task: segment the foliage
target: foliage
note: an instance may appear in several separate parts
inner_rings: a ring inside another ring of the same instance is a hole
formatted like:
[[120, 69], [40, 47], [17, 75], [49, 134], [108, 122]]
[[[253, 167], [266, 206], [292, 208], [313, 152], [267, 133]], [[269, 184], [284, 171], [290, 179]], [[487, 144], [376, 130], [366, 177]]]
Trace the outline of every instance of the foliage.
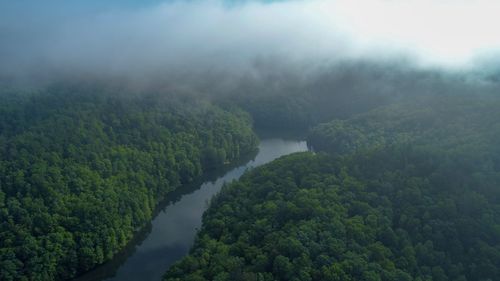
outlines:
[[500, 150], [497, 143], [500, 136], [498, 100], [489, 98], [484, 100], [457, 96], [449, 96], [389, 106], [342, 121], [338, 120], [316, 127], [310, 139], [314, 148], [329, 151], [331, 155], [304, 153], [288, 156], [256, 169], [247, 174], [238, 182], [228, 185], [212, 202], [190, 255], [173, 266], [165, 276], [165, 280], [417, 280], [497, 280], [500, 275]]
[[256, 148], [256, 138], [252, 131], [249, 117], [243, 112], [233, 109], [224, 110], [206, 103], [163, 98], [153, 96], [131, 97], [89, 93], [86, 89], [79, 92], [57, 87], [49, 92], [31, 95], [3, 96], [0, 108], [0, 280], [60, 280], [70, 278], [108, 260], [128, 242], [134, 233], [151, 219], [155, 206], [169, 192], [201, 175], [204, 170], [214, 168], [235, 160]]
[[482, 96], [491, 95], [496, 96], [499, 91], [498, 84], [473, 75], [457, 72], [453, 73], [430, 69], [419, 69], [400, 61], [379, 63], [375, 62], [353, 62], [348, 60], [336, 62], [333, 67], [326, 63], [322, 66], [284, 67], [270, 61], [255, 65], [256, 73], [240, 79], [236, 89], [225, 95], [215, 96], [224, 101], [229, 100], [250, 113], [258, 129], [307, 129], [320, 123], [338, 119], [346, 119], [380, 107], [403, 101], [413, 101], [422, 97], [431, 99], [442, 97], [447, 100], [449, 96], [463, 95], [477, 98], [480, 92]]
[[500, 131], [498, 124], [500, 113], [497, 109], [500, 105], [500, 99], [482, 95], [446, 95], [434, 97], [426, 97], [378, 108], [345, 120], [336, 120], [318, 125], [312, 129], [308, 138], [308, 142], [315, 149], [337, 155], [341, 155], [352, 152], [397, 144], [420, 145], [430, 145], [443, 150], [467, 146], [468, 152], [478, 145], [480, 149], [491, 149], [481, 147], [487, 145], [495, 146], [496, 133]]

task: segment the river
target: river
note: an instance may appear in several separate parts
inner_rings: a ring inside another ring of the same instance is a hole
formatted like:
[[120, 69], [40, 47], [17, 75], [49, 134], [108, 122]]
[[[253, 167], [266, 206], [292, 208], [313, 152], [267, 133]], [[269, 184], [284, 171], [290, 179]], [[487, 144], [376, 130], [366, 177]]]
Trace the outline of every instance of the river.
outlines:
[[305, 141], [286, 140], [278, 138], [261, 139], [258, 152], [254, 159], [247, 162], [226, 172], [222, 175], [199, 185], [183, 188], [172, 194], [167, 199], [160, 210], [148, 226], [142, 231], [138, 233], [136, 237], [123, 252], [118, 254], [114, 259], [81, 276], [73, 281], [127, 281], [131, 280], [152, 281], [159, 281], [168, 268], [187, 254], [193, 243], [197, 231], [201, 226], [203, 213], [206, 209], [211, 198], [220, 190], [224, 183], [237, 179], [248, 169], [264, 164], [284, 155], [307, 150], [307, 146]]

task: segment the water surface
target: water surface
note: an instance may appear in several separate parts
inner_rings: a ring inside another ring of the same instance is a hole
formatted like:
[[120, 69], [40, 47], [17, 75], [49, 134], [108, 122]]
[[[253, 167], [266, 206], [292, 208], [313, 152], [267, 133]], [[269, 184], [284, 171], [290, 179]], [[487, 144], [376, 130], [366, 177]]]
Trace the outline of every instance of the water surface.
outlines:
[[248, 161], [247, 163], [230, 170], [221, 176], [212, 181], [207, 181], [196, 187], [198, 189], [188, 188], [184, 190], [180, 190], [171, 195], [172, 199], [167, 201], [172, 202], [164, 207], [144, 230], [140, 232], [127, 248], [114, 259], [77, 279], [74, 281], [127, 281], [131, 280], [152, 281], [158, 281], [170, 266], [187, 254], [193, 243], [197, 230], [201, 226], [202, 216], [208, 205], [209, 200], [220, 190], [224, 183], [237, 179], [248, 169], [264, 164], [284, 155], [307, 150], [306, 142], [273, 138], [262, 140], [259, 146], [259, 151], [253, 160]]

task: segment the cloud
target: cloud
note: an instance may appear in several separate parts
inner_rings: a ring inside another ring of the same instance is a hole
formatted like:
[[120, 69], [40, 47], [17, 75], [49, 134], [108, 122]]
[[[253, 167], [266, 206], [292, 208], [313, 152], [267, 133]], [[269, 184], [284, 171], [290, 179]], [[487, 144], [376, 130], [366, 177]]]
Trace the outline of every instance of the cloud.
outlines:
[[468, 1], [464, 0], [413, 0], [393, 1], [373, 0], [355, 1], [338, 1], [338, 14], [342, 16], [338, 24], [343, 27], [345, 31], [352, 35], [357, 45], [373, 48], [377, 46], [381, 48], [391, 48], [414, 54], [424, 63], [439, 64], [449, 66], [465, 66], [486, 53], [497, 51], [500, 47], [500, 34], [497, 28], [500, 22], [497, 11], [500, 11], [500, 2], [489, 0]]
[[147, 5], [113, 4], [105, 5], [90, 1], [86, 3], [75, 1], [31, 1], [21, 0], [16, 4], [0, 0], [0, 75], [51, 75], [73, 73], [101, 75], [147, 76], [155, 73], [209, 70], [231, 72], [245, 70], [260, 59], [275, 58], [291, 63], [335, 62], [341, 60], [377, 60], [412, 57], [417, 64], [445, 67], [466, 67], [482, 54], [495, 52], [500, 46], [500, 38], [496, 29], [500, 24], [495, 12], [500, 10], [500, 2], [485, 0], [470, 1], [454, 0], [403, 0], [399, 1], [385, 0], [305, 0], [270, 2], [247, 1], [235, 4], [218, 1], [156, 1]]

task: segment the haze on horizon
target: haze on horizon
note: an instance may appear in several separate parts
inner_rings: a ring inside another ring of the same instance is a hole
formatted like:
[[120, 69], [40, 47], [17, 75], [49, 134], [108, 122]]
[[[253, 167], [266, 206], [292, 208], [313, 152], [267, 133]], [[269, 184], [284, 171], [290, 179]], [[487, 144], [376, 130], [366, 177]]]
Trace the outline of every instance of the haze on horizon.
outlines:
[[[500, 273], [500, 59], [499, 0], [221, 0], [0, 0], [0, 280], [146, 281], [211, 280], [292, 280], [475, 281], [496, 280]], [[257, 159], [273, 159], [277, 160], [257, 168]], [[274, 143], [265, 149], [266, 139]]]
[[496, 1], [407, 0], [401, 1], [379, 0], [354, 1], [346, 0], [238, 1], [111, 1], [104, 4], [97, 1], [53, 1], [49, 3], [29, 1], [0, 1], [0, 77], [35, 76], [47, 76], [71, 73], [82, 73], [100, 75], [146, 76], [152, 73], [167, 71], [195, 71], [204, 70], [237, 72], [246, 70], [257, 60], [273, 58], [293, 64], [333, 63], [339, 61], [402, 61], [419, 67], [455, 70], [469, 70], [481, 65], [494, 63], [495, 54], [500, 50], [500, 38], [497, 28], [500, 24], [500, 19], [495, 12], [500, 10], [500, 3]]

